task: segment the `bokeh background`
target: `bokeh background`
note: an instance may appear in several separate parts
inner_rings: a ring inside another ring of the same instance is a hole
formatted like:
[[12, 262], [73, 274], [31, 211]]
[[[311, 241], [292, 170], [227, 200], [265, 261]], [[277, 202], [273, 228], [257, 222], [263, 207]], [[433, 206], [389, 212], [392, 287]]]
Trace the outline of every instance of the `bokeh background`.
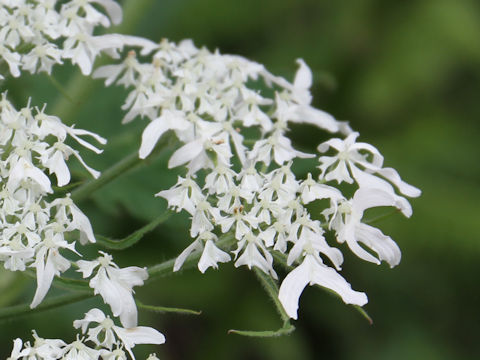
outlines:
[[[314, 105], [349, 123], [362, 134], [360, 139], [378, 147], [385, 157], [387, 165], [397, 169], [405, 180], [422, 189], [422, 197], [412, 200], [415, 215], [407, 220], [397, 213], [377, 225], [398, 242], [403, 254], [401, 265], [393, 269], [364, 262], [347, 256], [343, 273], [355, 289], [366, 291], [370, 300], [365, 308], [374, 321], [372, 326], [353, 309], [318, 289], [308, 288], [302, 296], [297, 330], [287, 338], [253, 339], [227, 334], [228, 329], [268, 330], [279, 328], [280, 321], [271, 302], [251, 272], [228, 265], [202, 275], [196, 269], [153, 281], [137, 291], [137, 297], [147, 304], [193, 308], [203, 312], [200, 316], [140, 313], [140, 323], [153, 325], [167, 335], [167, 343], [160, 347], [138, 346], [138, 355], [156, 351], [161, 359], [281, 359], [379, 359], [480, 359], [480, 230], [480, 144], [480, 3], [475, 0], [430, 0], [406, 1], [364, 0], [125, 0], [125, 23], [119, 30], [156, 40], [192, 38], [197, 45], [241, 55], [262, 63], [274, 73], [293, 79], [296, 68], [295, 59], [302, 57], [314, 71]], [[140, 120], [122, 127], [120, 105], [126, 93], [120, 88], [103, 88], [101, 81], [83, 80], [76, 70], [67, 67], [55, 70], [54, 76], [75, 100], [74, 106], [68, 102], [46, 76], [27, 76], [6, 83], [10, 96], [21, 107], [31, 95], [35, 104], [49, 103], [47, 112], [62, 116], [65, 121], [110, 137], [103, 156], [85, 156], [94, 168], [102, 170], [138, 148], [141, 131], [147, 122]], [[165, 210], [165, 202], [151, 195], [175, 183], [176, 173], [166, 170], [165, 159], [158, 159], [147, 167], [138, 168], [104, 188], [80, 205], [89, 216], [97, 233], [118, 238], [128, 235]], [[30, 329], [36, 328], [41, 336], [72, 338], [71, 322], [93, 305], [102, 306], [96, 300], [81, 303], [0, 324], [0, 355], [7, 358], [13, 337], [30, 338]], [[126, 253], [114, 253], [121, 265], [151, 265], [174, 256], [190, 243], [186, 227], [187, 216], [179, 215], [158, 228]], [[0, 306], [30, 302], [34, 289], [30, 278], [2, 272], [0, 279]], [[321, 131], [297, 128], [293, 133], [296, 145], [304, 149], [311, 148], [326, 137]], [[78, 179], [85, 178], [85, 172], [79, 172]]]

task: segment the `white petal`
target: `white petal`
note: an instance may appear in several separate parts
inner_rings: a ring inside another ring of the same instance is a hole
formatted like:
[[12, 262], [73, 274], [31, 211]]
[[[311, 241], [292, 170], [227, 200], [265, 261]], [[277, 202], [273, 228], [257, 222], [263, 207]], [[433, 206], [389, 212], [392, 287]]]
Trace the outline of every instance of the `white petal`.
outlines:
[[304, 61], [303, 59], [297, 59], [296, 61], [299, 66], [299, 67], [296, 73], [293, 86], [296, 88], [308, 89], [311, 87], [312, 83], [312, 73], [310, 69]]
[[139, 286], [143, 285], [145, 280], [148, 279], [148, 273], [146, 268], [142, 268], [136, 266], [132, 266], [124, 268], [116, 269], [118, 268], [109, 267], [107, 271], [113, 280], [126, 284], [128, 287]]
[[379, 265], [381, 262], [373, 255], [358, 244], [358, 240], [356, 231], [359, 224], [351, 224], [343, 227], [338, 235], [338, 242], [346, 242], [351, 251], [357, 256], [362, 259]]
[[350, 164], [350, 168], [352, 171], [353, 176], [361, 188], [377, 189], [386, 193], [389, 193], [395, 199], [395, 203], [390, 206], [394, 206], [401, 210], [406, 217], [410, 217], [412, 214], [412, 210], [411, 206], [408, 201], [404, 198], [395, 194], [393, 187], [385, 180], [374, 175], [365, 172], [361, 170], [354, 165]]
[[108, 277], [104, 268], [101, 268], [98, 273], [90, 282], [90, 287], [94, 288], [96, 294], [100, 294], [106, 304], [110, 305], [113, 314], [118, 317], [119, 316], [122, 323], [125, 327], [132, 327], [137, 325], [137, 310], [135, 302], [133, 298], [131, 287], [126, 287], [114, 278], [112, 279]]
[[153, 328], [142, 326], [130, 328], [125, 329], [114, 325], [113, 329], [117, 335], [121, 340], [125, 346], [126, 349], [134, 359], [131, 349], [137, 344], [163, 344], [165, 341], [165, 336]]
[[195, 240], [195, 241], [186, 248], [176, 259], [174, 265], [173, 271], [175, 272], [179, 270], [189, 255], [193, 252], [201, 251], [203, 247], [200, 241]]
[[55, 274], [55, 270], [53, 260], [49, 252], [45, 263], [44, 257], [37, 254], [37, 259], [35, 263], [36, 267], [37, 279], [37, 288], [33, 299], [31, 305], [30, 303], [30, 308], [34, 308], [40, 304], [46, 295], [48, 291], [53, 280]]
[[142, 159], [146, 158], [151, 152], [162, 135], [167, 131], [172, 129], [181, 130], [185, 130], [191, 125], [188, 121], [181, 117], [175, 114], [170, 111], [165, 111], [163, 115], [149, 123], [142, 133], [142, 141], [141, 146], [139, 152], [139, 157]]
[[96, 242], [92, 227], [88, 218], [76, 205], [72, 204], [70, 207], [70, 212], [71, 210], [73, 220], [69, 227], [73, 227], [79, 230], [81, 234], [80, 241], [83, 246], [87, 243], [86, 239], [87, 240], [92, 243]]
[[403, 194], [410, 197], [417, 197], [421, 195], [421, 190], [401, 180], [400, 176], [396, 170], [392, 168], [383, 168], [376, 171], [379, 174], [387, 179], [395, 185], [399, 190]]
[[338, 294], [346, 304], [351, 304], [361, 306], [365, 305], [368, 301], [366, 294], [362, 292], [354, 291], [349, 283], [339, 274], [332, 268], [331, 268], [319, 263], [312, 257], [310, 260], [312, 268], [312, 275], [311, 284], [316, 284], [332, 290]]
[[361, 242], [371, 249], [377, 253], [379, 259], [385, 261], [392, 267], [398, 265], [401, 259], [401, 252], [398, 246], [390, 237], [385, 235], [378, 229], [368, 225], [364, 224], [359, 224], [356, 229], [356, 235], [357, 241]]
[[76, 262], [76, 263], [79, 268], [77, 271], [82, 273], [82, 278], [86, 278], [90, 277], [95, 267], [99, 266], [99, 261], [97, 260], [89, 261], [81, 260], [80, 260]]
[[283, 306], [287, 314], [290, 318], [297, 319], [297, 314], [299, 298], [305, 287], [310, 281], [310, 269], [305, 261], [289, 273], [285, 278], [282, 283], [280, 287], [279, 294], [279, 299]]
[[54, 154], [45, 165], [50, 171], [50, 173], [55, 173], [57, 180], [57, 184], [60, 188], [70, 182], [70, 173], [68, 168], [65, 162], [63, 155], [61, 151], [56, 151]]
[[343, 124], [335, 119], [333, 116], [321, 110], [308, 106], [297, 106], [295, 109], [295, 122], [305, 123], [314, 125], [320, 128], [328, 131], [334, 133], [340, 131]]
[[122, 9], [120, 5], [114, 1], [112, 0], [94, 0], [92, 1], [102, 5], [105, 9], [106, 10], [108, 15], [114, 24], [118, 24], [121, 23], [122, 19]]
[[169, 130], [169, 125], [164, 118], [160, 117], [150, 122], [144, 130], [142, 134], [142, 140], [141, 145], [139, 151], [139, 158], [144, 159], [149, 155], [155, 146], [159, 139], [165, 132]]
[[363, 213], [367, 209], [375, 207], [386, 206], [396, 206], [395, 194], [381, 190], [377, 188], [371, 188], [363, 187], [358, 189], [355, 193], [353, 197], [353, 203], [354, 211], [359, 213]]
[[81, 327], [82, 329], [82, 333], [85, 333], [90, 323], [93, 322], [101, 323], [106, 318], [103, 312], [97, 308], [93, 308], [86, 313], [84, 318], [80, 320], [76, 320], [73, 322], [73, 326], [77, 329]]

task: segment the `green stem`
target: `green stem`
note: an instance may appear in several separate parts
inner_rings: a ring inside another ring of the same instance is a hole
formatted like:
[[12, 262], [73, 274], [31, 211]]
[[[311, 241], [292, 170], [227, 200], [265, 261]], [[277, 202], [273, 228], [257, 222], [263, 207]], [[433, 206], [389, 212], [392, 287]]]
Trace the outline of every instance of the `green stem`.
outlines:
[[286, 313], [281, 303], [278, 298], [278, 287], [276, 283], [273, 279], [258, 268], [254, 268], [255, 274], [262, 285], [274, 303], [277, 310], [283, 322], [283, 326], [277, 330], [258, 331], [240, 330], [229, 330], [228, 333], [231, 334], [231, 333], [243, 336], [254, 337], [275, 337], [287, 335], [293, 332], [295, 328], [290, 322], [290, 318]]
[[146, 305], [142, 303], [137, 300], [136, 303], [139, 309], [150, 311], [157, 313], [167, 313], [165, 312], [174, 313], [192, 315], [200, 315], [202, 311], [198, 311], [189, 309], [176, 308], [157, 306], [150, 305]]
[[290, 318], [286, 313], [283, 306], [278, 298], [278, 287], [275, 281], [269, 276], [259, 269], [255, 267], [254, 270], [256, 276], [270, 297], [274, 303], [279, 314], [281, 318], [284, 323], [289, 322]]
[[78, 105], [69, 94], [68, 92], [58, 80], [53, 77], [53, 75], [47, 75], [47, 77], [54, 87], [64, 96], [66, 100], [68, 100], [71, 106], [74, 105]]
[[0, 309], [0, 320], [6, 320], [22, 316], [30, 315], [30, 314], [44, 311], [66, 305], [78, 302], [86, 299], [92, 297], [93, 294], [83, 293], [74, 293], [72, 294], [68, 294], [45, 300], [39, 305], [35, 308], [31, 309], [29, 304], [24, 304], [12, 306]]
[[146, 159], [140, 159], [138, 156], [138, 151], [136, 151], [121, 160], [103, 172], [99, 178], [86, 182], [80, 186], [71, 193], [71, 197], [74, 202], [79, 202], [87, 198], [96, 191], [130, 170], [140, 165], [150, 164], [155, 158], [164, 154], [173, 145], [175, 137], [173, 136], [164, 136], [157, 144], [154, 150]]
[[136, 151], [114, 165], [102, 173], [102, 175], [98, 178], [87, 182], [82, 185], [72, 192], [71, 197], [74, 202], [79, 202], [90, 196], [94, 192], [107, 184], [118, 177], [122, 174], [140, 164], [142, 160], [138, 158], [138, 152]]
[[374, 217], [370, 219], [366, 219], [364, 222], [364, 223], [369, 224], [373, 224], [385, 219], [401, 211], [398, 209], [393, 209], [392, 211], [385, 214], [380, 215], [376, 217]]
[[146, 225], [125, 238], [119, 240], [115, 240], [99, 235], [95, 235], [98, 245], [108, 249], [118, 250], [122, 250], [132, 246], [142, 239], [144, 235], [153, 230], [159, 225], [167, 220], [171, 215], [171, 213], [167, 211]]
[[[90, 288], [87, 280], [78, 279], [74, 279], [55, 276], [52, 282], [52, 285], [58, 288], [75, 291], [78, 292], [89, 293], [93, 294], [91, 288]], [[31, 278], [36, 279], [36, 275], [34, 271], [28, 269], [21, 274], [24, 274]], [[71, 263], [74, 264], [76, 263]]]
[[266, 338], [277, 337], [291, 334], [295, 330], [295, 326], [288, 322], [287, 321], [280, 329], [276, 330], [259, 331], [239, 330], [232, 329], [228, 330], [228, 334], [233, 334], [250, 337], [257, 337]]

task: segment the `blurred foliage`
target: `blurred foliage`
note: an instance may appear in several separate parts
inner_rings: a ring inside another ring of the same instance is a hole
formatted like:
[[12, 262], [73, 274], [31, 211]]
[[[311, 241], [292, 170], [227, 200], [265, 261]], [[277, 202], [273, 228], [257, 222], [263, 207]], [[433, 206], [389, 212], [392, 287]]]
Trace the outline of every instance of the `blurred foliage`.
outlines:
[[[479, 143], [480, 125], [480, 3], [475, 0], [427, 0], [419, 1], [351, 0], [328, 1], [324, 0], [144, 0], [130, 3], [124, 18], [133, 33], [157, 41], [164, 37], [177, 41], [191, 37], [197, 45], [242, 55], [264, 64], [273, 72], [292, 79], [296, 70], [295, 59], [301, 57], [312, 67], [315, 79], [313, 90], [316, 106], [350, 122], [361, 134], [360, 140], [375, 144], [385, 156], [387, 165], [398, 169], [403, 178], [423, 190], [422, 197], [413, 201], [414, 215], [409, 221], [397, 214], [379, 223], [379, 227], [397, 241], [403, 252], [403, 262], [395, 269], [369, 264], [347, 256], [343, 273], [355, 289], [367, 291], [370, 301], [366, 308], [375, 321], [372, 327], [349, 306], [317, 289], [308, 288], [302, 296], [297, 330], [289, 337], [259, 340], [226, 334], [229, 328], [260, 330], [278, 329], [280, 322], [273, 305], [251, 272], [228, 265], [202, 275], [196, 269], [156, 280], [137, 290], [138, 298], [145, 304], [182, 307], [203, 310], [200, 316], [140, 313], [140, 323], [153, 325], [166, 334], [167, 343], [156, 350], [162, 359], [356, 359], [477, 359], [480, 355], [480, 292], [477, 277], [480, 272], [480, 233], [478, 229], [480, 189]], [[80, 205], [89, 216], [97, 233], [120, 239], [165, 211], [165, 201], [154, 198], [153, 194], [173, 184], [178, 173], [164, 170], [167, 157], [152, 161], [151, 166], [136, 169], [110, 184]], [[126, 93], [120, 88], [103, 89], [101, 82], [94, 81], [63, 120], [110, 137], [103, 156], [85, 156], [93, 168], [104, 169], [137, 149], [145, 119], [122, 127], [120, 104]], [[187, 216], [179, 214], [150, 234], [126, 254], [113, 252], [120, 264], [147, 266], [175, 256], [188, 244]], [[0, 328], [0, 355], [12, 345], [4, 340], [18, 336], [27, 339], [29, 329], [36, 328], [41, 336], [59, 337], [71, 333], [71, 322], [98, 300], [89, 300], [78, 304], [4, 324]], [[51, 112], [62, 96], [45, 76], [26, 77], [8, 83], [9, 94], [22, 106], [31, 95], [35, 104], [47, 103]], [[1, 306], [30, 301], [34, 285], [23, 291], [26, 280], [23, 276], [13, 277], [2, 272], [0, 286]], [[295, 128], [292, 134], [297, 146], [308, 150], [324, 139], [326, 135], [315, 129]], [[54, 76], [65, 86], [79, 74], [67, 67], [56, 70]], [[139, 346], [139, 354], [155, 350]]]

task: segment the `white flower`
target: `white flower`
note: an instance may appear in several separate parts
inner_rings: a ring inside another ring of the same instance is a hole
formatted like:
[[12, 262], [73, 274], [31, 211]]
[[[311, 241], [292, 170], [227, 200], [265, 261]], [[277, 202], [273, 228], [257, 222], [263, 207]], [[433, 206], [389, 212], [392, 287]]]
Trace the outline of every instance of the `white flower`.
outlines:
[[316, 284], [336, 292], [346, 304], [353, 304], [361, 306], [365, 305], [368, 301], [367, 296], [363, 293], [352, 290], [350, 284], [340, 275], [333, 269], [323, 264], [319, 258], [307, 253], [302, 263], [288, 274], [281, 284], [279, 292], [279, 299], [288, 315], [293, 319], [297, 319], [297, 313], [299, 297], [307, 284], [313, 285]]
[[307, 204], [315, 200], [324, 199], [331, 199], [332, 203], [336, 204], [339, 201], [344, 198], [342, 194], [339, 190], [334, 187], [323, 184], [317, 182], [312, 179], [311, 173], [308, 173], [307, 178], [302, 183], [298, 190], [301, 196], [303, 203]]
[[279, 278], [273, 268], [273, 257], [259, 238], [250, 232], [245, 235], [243, 239], [238, 242], [238, 248], [234, 251], [236, 258], [243, 249], [243, 252], [237, 259], [235, 263], [235, 267], [246, 265], [250, 270], [253, 266], [258, 268], [275, 279]]
[[53, 192], [50, 181], [46, 175], [39, 169], [30, 162], [23, 158], [19, 158], [18, 160], [11, 170], [8, 179], [7, 185], [7, 189], [11, 192], [13, 192], [21, 185], [23, 181], [30, 181], [38, 185], [41, 190], [46, 193], [51, 193]]
[[171, 168], [186, 164], [192, 174], [202, 168], [212, 168], [213, 164], [207, 152], [212, 152], [217, 156], [217, 161], [223, 164], [230, 164], [230, 159], [232, 155], [228, 141], [228, 133], [222, 132], [223, 128], [222, 125], [218, 123], [209, 122], [198, 120], [195, 129], [197, 132], [198, 136], [175, 151], [170, 158], [168, 165]]
[[63, 351], [62, 360], [94, 360], [99, 359], [100, 355], [104, 354], [106, 350], [99, 350], [93, 349], [87, 346], [83, 343], [83, 339], [78, 339], [78, 335], [76, 340], [70, 344], [66, 345]]
[[27, 342], [25, 345], [26, 354], [25, 355], [25, 359], [31, 360], [42, 359], [57, 359], [61, 356], [62, 352], [62, 348], [65, 344], [64, 340], [56, 339], [45, 339], [38, 336], [34, 329], [32, 332], [34, 339], [34, 345], [32, 346]]
[[326, 255], [336, 268], [338, 270], [340, 270], [343, 260], [343, 256], [340, 250], [329, 246], [326, 241], [323, 235], [323, 231], [318, 220], [311, 220], [307, 212], [301, 216], [297, 218], [290, 228], [290, 235], [288, 239], [294, 243], [293, 247], [290, 249], [286, 264], [290, 265], [302, 255], [309, 254], [313, 254], [318, 257], [322, 254]]
[[7, 360], [18, 360], [22, 358], [27, 354], [27, 352], [24, 348], [24, 350], [22, 350], [22, 340], [18, 338], [14, 340], [14, 347], [11, 353], [10, 357], [7, 358]]
[[[371, 175], [373, 173], [380, 175], [395, 185], [399, 190], [403, 194], [410, 197], [417, 197], [421, 194], [420, 190], [402, 181], [397, 172], [391, 168], [382, 168], [383, 162], [383, 157], [376, 148], [369, 144], [355, 141], [359, 134], [355, 132], [351, 134], [344, 140], [336, 138], [325, 142], [318, 146], [318, 151], [324, 153], [331, 147], [339, 152], [335, 157], [323, 156], [319, 158], [322, 175], [326, 181], [335, 180], [339, 183], [344, 182], [351, 183], [353, 182], [348, 170], [348, 168], [360, 187], [376, 187], [384, 190], [389, 191], [391, 187], [385, 180]], [[362, 166], [363, 170], [356, 165]], [[372, 159], [368, 159], [367, 154]]]
[[114, 344], [116, 344], [118, 339], [133, 359], [135, 359], [131, 349], [138, 344], [162, 344], [166, 341], [164, 335], [152, 328], [142, 326], [125, 328], [117, 326], [114, 323], [110, 318], [105, 316], [101, 310], [95, 308], [90, 310], [85, 314], [85, 318], [81, 320], [75, 320], [73, 324], [75, 328], [81, 328], [83, 333], [85, 333], [91, 322], [100, 324], [96, 327], [88, 330], [88, 339], [94, 342], [95, 344], [105, 346], [111, 350]]
[[35, 260], [31, 266], [36, 268], [37, 280], [37, 288], [30, 307], [33, 308], [40, 304], [48, 291], [55, 275], [58, 275], [62, 272], [66, 271], [70, 266], [70, 261], [60, 255], [59, 251], [62, 247], [76, 253], [74, 244], [70, 244], [65, 241], [61, 232], [56, 232], [52, 230], [46, 230], [43, 241], [37, 246]]
[[309, 158], [314, 157], [314, 155], [301, 152], [294, 149], [291, 144], [291, 140], [285, 136], [281, 131], [276, 131], [265, 140], [260, 140], [256, 142], [250, 156], [251, 159], [254, 159], [259, 162], [263, 162], [267, 165], [270, 165], [272, 158], [278, 165], [282, 165], [285, 163], [290, 161], [295, 158]]
[[200, 233], [207, 231], [210, 231], [214, 229], [214, 224], [221, 222], [223, 218], [220, 214], [220, 210], [212, 205], [205, 199], [198, 203], [192, 218], [192, 224], [190, 229], [190, 233], [191, 237], [196, 237]]
[[156, 196], [165, 198], [168, 202], [168, 207], [176, 209], [177, 212], [184, 209], [192, 215], [195, 214], [197, 205], [202, 201], [204, 197], [200, 188], [193, 178], [189, 177], [185, 178], [179, 177], [177, 183], [171, 188], [167, 190], [163, 190], [155, 195]]
[[[381, 190], [369, 188], [361, 188], [355, 192], [352, 200], [341, 202], [331, 224], [336, 231], [338, 241], [342, 243], [346, 242], [349, 247], [356, 255], [364, 260], [378, 264], [384, 259], [392, 268], [400, 262], [401, 256], [401, 252], [397, 245], [390, 237], [385, 235], [378, 229], [361, 222], [364, 211], [369, 208], [381, 206], [390, 206], [397, 207], [408, 218], [411, 214], [411, 207], [405, 208], [402, 203], [398, 202], [396, 197], [390, 193]], [[374, 256], [358, 244], [361, 243], [376, 253], [378, 258]]]
[[110, 305], [114, 316], [118, 316], [122, 324], [127, 328], [131, 328], [137, 326], [137, 308], [132, 293], [133, 286], [141, 286], [148, 277], [147, 271], [143, 268], [135, 267], [120, 268], [112, 261], [112, 257], [108, 254], [102, 253], [103, 256], [96, 260], [90, 261], [81, 260], [77, 262], [80, 271], [85, 279], [92, 275], [94, 269], [98, 267], [96, 275], [92, 277], [89, 283], [90, 287], [94, 289], [94, 294], [100, 294], [105, 302]]
[[67, 226], [66, 230], [68, 231], [79, 230], [80, 234], [79, 242], [83, 245], [89, 242], [94, 243], [96, 242], [92, 227], [88, 218], [74, 203], [69, 194], [68, 193], [66, 198], [56, 198], [51, 204], [51, 207], [56, 207], [56, 213], [55, 217], [58, 222]]
[[207, 240], [201, 257], [199, 261], [198, 266], [199, 270], [203, 273], [210, 267], [217, 269], [218, 267], [218, 263], [220, 262], [222, 263], [229, 262], [231, 258], [230, 255], [216, 247], [212, 240]]
[[65, 41], [64, 46], [63, 58], [71, 59], [72, 63], [78, 65], [84, 75], [91, 75], [93, 64], [96, 57], [103, 51], [109, 51], [111, 52], [123, 47], [122, 36], [115, 34], [92, 36], [82, 33], [77, 33], [76, 35], [69, 38]]
[[203, 273], [210, 267], [217, 269], [219, 262], [223, 263], [231, 261], [230, 255], [216, 247], [215, 242], [219, 239], [216, 235], [208, 231], [203, 231], [195, 241], [191, 244], [176, 258], [173, 270], [174, 272], [178, 271], [189, 256], [193, 253], [202, 251], [202, 254], [198, 263], [198, 269]]

